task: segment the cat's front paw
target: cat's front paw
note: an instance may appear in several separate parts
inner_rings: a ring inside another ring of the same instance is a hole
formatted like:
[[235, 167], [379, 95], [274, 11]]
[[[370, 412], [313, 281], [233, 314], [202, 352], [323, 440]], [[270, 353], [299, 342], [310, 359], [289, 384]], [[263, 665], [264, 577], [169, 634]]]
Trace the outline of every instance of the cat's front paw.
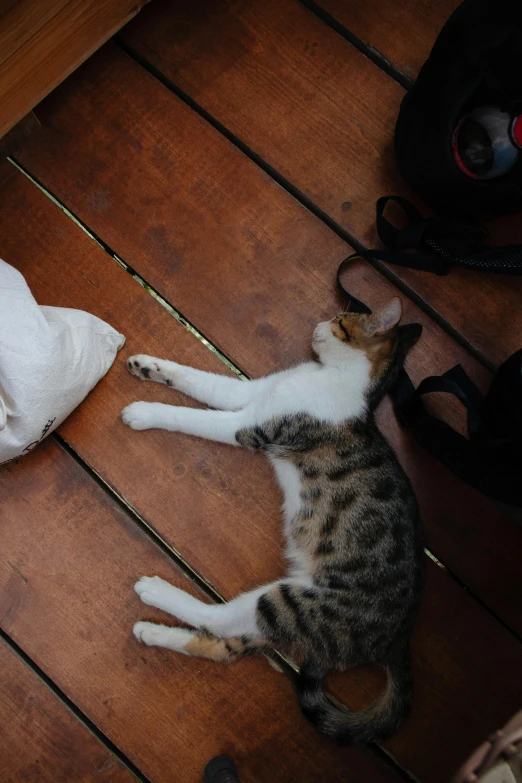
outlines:
[[157, 426], [156, 418], [154, 414], [155, 408], [155, 403], [150, 403], [142, 401], [138, 401], [131, 404], [122, 410], [121, 417], [125, 424], [135, 430], [143, 430], [153, 428]]
[[128, 358], [127, 363], [127, 367], [130, 373], [142, 379], [149, 380], [164, 384], [168, 386], [174, 386], [176, 372], [175, 374], [174, 369], [178, 366], [173, 362], [169, 362], [146, 355], [135, 355]]

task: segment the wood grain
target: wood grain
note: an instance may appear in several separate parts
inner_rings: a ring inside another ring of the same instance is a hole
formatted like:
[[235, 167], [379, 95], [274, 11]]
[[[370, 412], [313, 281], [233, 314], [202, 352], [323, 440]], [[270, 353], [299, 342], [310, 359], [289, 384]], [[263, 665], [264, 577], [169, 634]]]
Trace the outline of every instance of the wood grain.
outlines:
[[[244, 334], [252, 328], [249, 353], [267, 361], [272, 370], [284, 366], [289, 348], [308, 346], [308, 330], [287, 334], [278, 326], [281, 302], [293, 302], [298, 295], [311, 324], [317, 310], [316, 273], [333, 277], [336, 266], [352, 249], [282, 190], [195, 113], [111, 43], [93, 57], [65, 84], [60, 86], [38, 109], [42, 125], [38, 147], [29, 141], [19, 159], [151, 285], [163, 293], [220, 348], [220, 330], [227, 328], [227, 348], [248, 371], [253, 368], [244, 349]], [[235, 295], [229, 282], [241, 278], [241, 295]], [[238, 323], [235, 337], [225, 322]], [[329, 304], [320, 304], [322, 314], [327, 317]]]
[[41, 126], [34, 112], [30, 112], [17, 123], [10, 131], [0, 138], [0, 158], [4, 158], [18, 153], [25, 140], [35, 133], [39, 131]]
[[147, 0], [98, 0], [94, 3], [89, 0], [10, 0], [0, 3], [0, 138], [8, 131], [46, 95], [123, 25], [137, 13]]
[[2, 500], [1, 548], [5, 558], [0, 565], [0, 613], [2, 628], [154, 783], [198, 783], [207, 759], [223, 752], [235, 758], [243, 783], [272, 783], [276, 780], [316, 783], [320, 781], [398, 783], [399, 778], [370, 755], [356, 749], [341, 749], [320, 737], [302, 720], [289, 682], [258, 657], [227, 667], [139, 645], [130, 632], [136, 619], [169, 619], [139, 602], [132, 585], [141, 574], [158, 574], [184, 589], [195, 593], [192, 584], [91, 479], [80, 466], [50, 439], [17, 465], [4, 466], [0, 472]]
[[[117, 50], [108, 46], [42, 106], [44, 127], [25, 161], [87, 224], [249, 374], [261, 375], [309, 356], [310, 335], [314, 325], [342, 307], [334, 292], [336, 266], [351, 249], [279, 188], [190, 109]], [[405, 461], [421, 502], [430, 544], [438, 555], [506, 621], [522, 630], [522, 611], [512, 596], [521, 578], [515, 555], [517, 547], [505, 546], [505, 541], [519, 542], [520, 530], [487, 503], [481, 495], [469, 489], [413, 444], [390, 417], [389, 434]], [[426, 333], [408, 365], [415, 382], [430, 374], [443, 372], [459, 362], [485, 386], [490, 378], [435, 325], [408, 302], [406, 318], [423, 321]], [[396, 291], [366, 264], [360, 263], [348, 270], [347, 288], [374, 307]], [[138, 352], [158, 353], [149, 336]], [[111, 473], [111, 481], [127, 493], [126, 480]], [[119, 310], [116, 302], [105, 307], [106, 319]], [[129, 388], [129, 396], [157, 393]], [[93, 460], [99, 451], [96, 442], [86, 459]], [[140, 436], [143, 442], [153, 444], [151, 433]], [[250, 584], [263, 577], [251, 570]], [[119, 331], [130, 334], [134, 329], [122, 324]], [[138, 460], [153, 465], [157, 456]], [[233, 588], [244, 586], [242, 573]], [[20, 253], [18, 242], [12, 242], [12, 252]], [[204, 558], [196, 567], [209, 570]], [[258, 527], [262, 536], [266, 528], [263, 520]], [[498, 535], [500, 523], [508, 539]], [[7, 237], [13, 220], [6, 219]], [[158, 341], [163, 354], [168, 343]], [[445, 403], [443, 414], [447, 418], [450, 408]], [[502, 582], [490, 575], [503, 573]], [[268, 509], [269, 520], [277, 504]], [[129, 481], [131, 496], [136, 485]], [[250, 547], [242, 537], [246, 554]], [[153, 475], [162, 474], [160, 464]], [[117, 420], [116, 404], [111, 415]], [[224, 482], [226, 471], [218, 472]]]
[[[215, 4], [208, 0], [182, 0], [173, 6], [166, 0], [158, 0], [123, 31], [124, 41], [215, 117], [361, 243], [371, 247], [378, 244], [375, 228], [375, 201], [381, 196], [396, 193], [412, 197], [398, 174], [393, 151], [394, 126], [404, 92], [397, 83], [295, 0], [269, 0], [263, 3], [247, 0]], [[522, 278], [454, 270], [447, 278], [389, 267], [492, 364], [498, 364], [520, 348], [522, 328]], [[450, 0], [440, 3], [412, 2], [356, 3], [345, 1], [346, 13], [372, 21], [379, 31], [386, 24], [404, 55], [423, 49], [427, 51], [436, 37], [434, 18], [445, 17]], [[47, 176], [49, 172], [31, 155], [30, 163]], [[500, 245], [508, 242], [510, 237], [499, 234]], [[381, 48], [376, 37], [371, 44]]]
[[414, 79], [426, 59], [437, 36], [450, 15], [462, 0], [381, 0], [366, 0], [362, 3], [354, 3], [349, 0], [320, 0], [319, 5], [371, 49], [380, 55], [395, 68], [408, 77]]
[[391, 151], [384, 154], [384, 144], [391, 140], [396, 117], [404, 90], [361, 53], [323, 23], [296, 0], [267, 0], [262, 4], [249, 0], [227, 0], [218, 4], [208, 0], [179, 0], [174, 10], [168, 1], [160, 0], [141, 13], [139, 21], [126, 27], [120, 38], [138, 52], [323, 209], [345, 229], [363, 241], [374, 242], [374, 196], [394, 192], [399, 178]]
[[[120, 407], [135, 398], [181, 401], [180, 396], [156, 385], [144, 384], [127, 375], [121, 358], [60, 431], [73, 448], [108, 481], [175, 547], [227, 596], [281, 574], [280, 501], [265, 462], [254, 455], [217, 445], [160, 432], [135, 433], [123, 427], [118, 418]], [[519, 646], [446, 575], [433, 567], [415, 645], [415, 675], [419, 693], [410, 723], [390, 747], [421, 779], [439, 781], [441, 770], [448, 777], [461, 758], [463, 745], [471, 747], [512, 704], [513, 689], [506, 681], [496, 684], [495, 699], [483, 710], [475, 709], [477, 695], [488, 670], [505, 670]], [[7, 257], [25, 274], [40, 303], [86, 308], [106, 319], [129, 338], [125, 351], [166, 355], [208, 369], [223, 370], [216, 358], [185, 330], [128, 275], [25, 179], [18, 175], [1, 194], [12, 211], [0, 213], [0, 231]], [[516, 622], [520, 611], [514, 598], [520, 590], [518, 529], [496, 512], [481, 498], [461, 485], [394, 430], [390, 409], [383, 408], [381, 422], [394, 440], [416, 484], [428, 524], [446, 544], [458, 569]], [[311, 307], [304, 328], [301, 304], [306, 291], [297, 289], [294, 300], [278, 312], [277, 328], [292, 335], [305, 330], [307, 339], [315, 316]], [[355, 294], [372, 294], [372, 304], [389, 296], [379, 276], [363, 263], [349, 272]], [[366, 672], [343, 676], [339, 689], [356, 707], [374, 692], [374, 678]], [[432, 352], [441, 363], [456, 355], [450, 340], [425, 321]], [[249, 339], [243, 338], [245, 356], [262, 371], [263, 343], [251, 352]], [[317, 282], [314, 296], [335, 305], [333, 292]], [[213, 313], [229, 330], [236, 327], [215, 305]], [[288, 362], [304, 357], [289, 347], [279, 355]], [[229, 281], [237, 297], [243, 295], [239, 279]], [[244, 335], [253, 334], [256, 325], [253, 317]], [[477, 542], [468, 561], [466, 544]], [[478, 371], [469, 358], [463, 357], [473, 373]], [[417, 351], [421, 363], [432, 358]], [[448, 658], [453, 661], [449, 683]], [[15, 236], [13, 225], [24, 226]], [[481, 649], [480, 661], [476, 660], [475, 649]], [[437, 751], [443, 741], [445, 756]], [[422, 740], [416, 726], [423, 726]]]
[[0, 778], [5, 783], [94, 783], [132, 783], [136, 779], [92, 734], [64, 705], [39, 678], [4, 641], [0, 641], [0, 728], [2, 735], [2, 751], [0, 755]]

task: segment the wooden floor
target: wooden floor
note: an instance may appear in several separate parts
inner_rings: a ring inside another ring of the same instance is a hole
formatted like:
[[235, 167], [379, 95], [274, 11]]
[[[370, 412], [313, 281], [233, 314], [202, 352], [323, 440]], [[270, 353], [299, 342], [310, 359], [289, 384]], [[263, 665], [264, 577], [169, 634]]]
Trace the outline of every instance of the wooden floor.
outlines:
[[[408, 780], [443, 783], [473, 746], [522, 705], [521, 528], [437, 463], [398, 428], [387, 400], [378, 417], [413, 481], [420, 502], [429, 550], [427, 587], [413, 642], [416, 693], [411, 718], [382, 749], [341, 749], [316, 735], [299, 713], [289, 680], [259, 657], [227, 667], [139, 646], [130, 632], [136, 619], [161, 616], [140, 604], [131, 587], [141, 574], [158, 574], [189, 591], [225, 598], [279, 576], [283, 567], [278, 493], [267, 465], [255, 455], [160, 431], [132, 432], [119, 421], [120, 409], [135, 399], [181, 402], [181, 396], [152, 384], [140, 384], [126, 372], [124, 358], [140, 351], [219, 372], [231, 372], [208, 342], [245, 373], [256, 377], [308, 357], [312, 326], [341, 309], [334, 285], [337, 266], [352, 250], [350, 243], [375, 244], [374, 205], [379, 195], [408, 192], [398, 176], [391, 148], [399, 103], [456, 0], [321, 0], [321, 5], [293, 0], [156, 0], [36, 109], [43, 130], [0, 170], [0, 234], [3, 258], [23, 272], [39, 303], [90, 310], [127, 336], [127, 343], [108, 374], [58, 432], [27, 457], [0, 470], [0, 627], [0, 778], [3, 782], [150, 781], [157, 783], [197, 783], [208, 758], [223, 752], [235, 758], [243, 783], [397, 783]], [[424, 335], [407, 362], [415, 381], [460, 362], [484, 389], [495, 367], [522, 344], [522, 278], [454, 272], [444, 277], [358, 262], [345, 271], [345, 286], [374, 308], [400, 287], [408, 318], [424, 324]], [[372, 700], [382, 684], [379, 673], [359, 670], [331, 679], [330, 689], [355, 710]], [[492, 226], [498, 241], [521, 239], [519, 221], [511, 219]], [[460, 413], [448, 404], [446, 415], [456, 422]]]

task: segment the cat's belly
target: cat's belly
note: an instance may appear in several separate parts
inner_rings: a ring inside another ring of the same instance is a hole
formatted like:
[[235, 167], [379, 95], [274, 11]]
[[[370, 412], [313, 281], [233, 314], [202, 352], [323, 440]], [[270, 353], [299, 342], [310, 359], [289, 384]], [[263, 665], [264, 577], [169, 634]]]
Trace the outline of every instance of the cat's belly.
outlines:
[[284, 497], [283, 509], [285, 522], [285, 533], [288, 537], [290, 530], [290, 525], [292, 521], [300, 511], [302, 503], [301, 494], [302, 485], [299, 471], [294, 464], [287, 460], [279, 458], [270, 457], [270, 461], [274, 468], [278, 482]]
[[292, 523], [298, 515], [302, 507], [302, 499], [301, 494], [302, 484], [299, 471], [294, 464], [287, 460], [271, 457], [270, 461], [274, 467], [279, 485], [284, 495], [283, 511], [284, 515], [284, 531], [287, 541], [287, 545], [285, 554], [291, 565], [290, 574], [294, 577], [309, 580], [311, 572], [311, 563], [307, 553], [297, 546], [293, 538], [291, 527]]

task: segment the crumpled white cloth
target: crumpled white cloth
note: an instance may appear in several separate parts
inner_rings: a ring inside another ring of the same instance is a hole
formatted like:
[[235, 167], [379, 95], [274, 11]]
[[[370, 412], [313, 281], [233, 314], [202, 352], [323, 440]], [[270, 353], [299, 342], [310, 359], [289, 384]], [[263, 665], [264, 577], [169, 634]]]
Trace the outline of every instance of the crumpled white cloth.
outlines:
[[16, 269], [0, 259], [0, 464], [18, 457], [32, 450], [38, 442], [55, 429], [78, 406], [88, 393], [107, 372], [126, 338], [99, 318], [84, 311], [38, 305], [23, 277]]

